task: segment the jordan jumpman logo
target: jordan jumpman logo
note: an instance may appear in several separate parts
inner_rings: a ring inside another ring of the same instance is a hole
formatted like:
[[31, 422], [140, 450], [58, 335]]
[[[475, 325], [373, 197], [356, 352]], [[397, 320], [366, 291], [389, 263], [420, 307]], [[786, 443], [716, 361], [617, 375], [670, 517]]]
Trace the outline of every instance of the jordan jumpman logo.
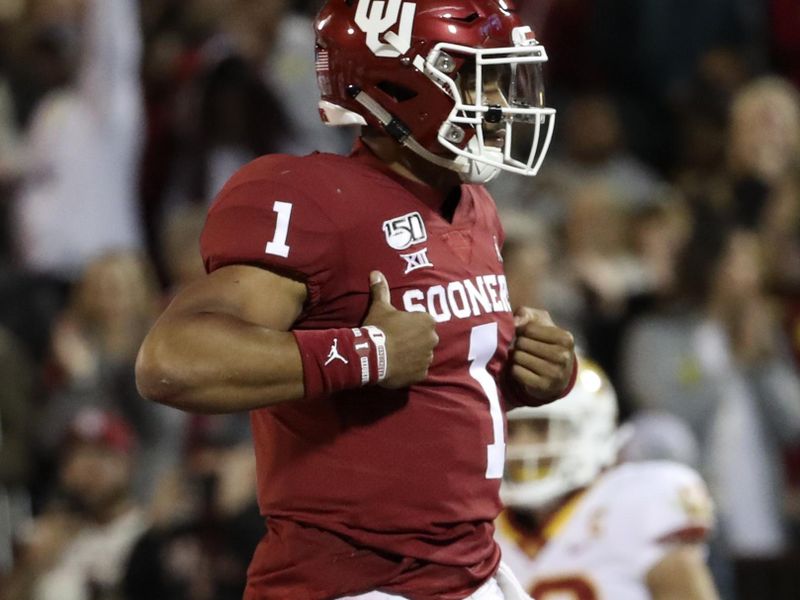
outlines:
[[328, 366], [330, 363], [336, 359], [341, 360], [344, 364], [348, 364], [348, 360], [338, 352], [338, 338], [335, 338], [329, 353], [327, 360], [324, 364], [324, 366]]

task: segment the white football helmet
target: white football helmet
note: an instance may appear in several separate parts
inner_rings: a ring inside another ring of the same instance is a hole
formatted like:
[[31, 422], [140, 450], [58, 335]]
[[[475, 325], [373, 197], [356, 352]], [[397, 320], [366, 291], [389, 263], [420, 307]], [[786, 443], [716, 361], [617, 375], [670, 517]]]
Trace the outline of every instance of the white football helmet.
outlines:
[[505, 474], [501, 486], [501, 498], [507, 506], [526, 509], [543, 507], [571, 492], [590, 484], [602, 470], [615, 462], [621, 442], [616, 423], [618, 410], [616, 394], [605, 373], [592, 361], [583, 358], [579, 359], [579, 373], [573, 390], [564, 398], [544, 406], [516, 408], [508, 413], [508, 430]]

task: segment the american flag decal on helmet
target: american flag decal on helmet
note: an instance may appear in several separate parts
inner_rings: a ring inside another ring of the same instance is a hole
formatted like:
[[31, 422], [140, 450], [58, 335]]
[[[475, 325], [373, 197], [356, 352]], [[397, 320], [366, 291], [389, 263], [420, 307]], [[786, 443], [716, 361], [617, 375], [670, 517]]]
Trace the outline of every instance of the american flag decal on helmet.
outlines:
[[327, 49], [322, 48], [318, 48], [316, 54], [316, 69], [318, 72], [323, 71], [327, 71], [330, 69], [329, 52]]
[[[315, 61], [318, 85], [323, 95], [327, 95], [331, 94], [330, 67], [329, 51], [328, 49], [317, 46], [316, 51], [316, 57]], [[323, 121], [327, 120], [323, 114]]]

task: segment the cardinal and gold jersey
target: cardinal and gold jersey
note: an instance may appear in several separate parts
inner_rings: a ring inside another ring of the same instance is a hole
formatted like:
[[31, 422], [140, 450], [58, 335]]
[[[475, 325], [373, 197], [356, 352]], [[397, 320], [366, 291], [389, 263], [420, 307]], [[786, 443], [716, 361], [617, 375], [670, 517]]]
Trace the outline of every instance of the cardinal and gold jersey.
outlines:
[[360, 326], [370, 304], [369, 273], [375, 269], [385, 273], [395, 309], [427, 312], [434, 317], [439, 340], [426, 381], [396, 392], [374, 386], [344, 391], [324, 400], [292, 402], [254, 411], [251, 416], [257, 460], [260, 508], [267, 520], [267, 534], [255, 554], [249, 573], [247, 598], [308, 600], [344, 596], [375, 589], [415, 598], [460, 599], [478, 589], [496, 570], [500, 555], [493, 538], [493, 523], [501, 508], [498, 491], [503, 469], [505, 425], [498, 380], [504, 372], [514, 328], [500, 252], [503, 236], [493, 200], [481, 185], [463, 185], [452, 220], [444, 219], [438, 210], [441, 200], [431, 188], [398, 177], [362, 146], [350, 158], [319, 153], [305, 157], [269, 156], [251, 163], [232, 178], [211, 208], [200, 245], [208, 272], [232, 264], [253, 265], [306, 283], [308, 301], [292, 329], [319, 329]]
[[507, 510], [498, 520], [496, 538], [501, 547], [503, 559], [523, 585], [536, 600], [651, 600], [646, 581], [647, 572], [680, 543], [703, 543], [712, 525], [713, 509], [705, 484], [695, 471], [678, 463], [654, 461], [624, 464], [606, 471], [587, 489], [574, 495], [536, 532], [526, 531], [520, 514]]

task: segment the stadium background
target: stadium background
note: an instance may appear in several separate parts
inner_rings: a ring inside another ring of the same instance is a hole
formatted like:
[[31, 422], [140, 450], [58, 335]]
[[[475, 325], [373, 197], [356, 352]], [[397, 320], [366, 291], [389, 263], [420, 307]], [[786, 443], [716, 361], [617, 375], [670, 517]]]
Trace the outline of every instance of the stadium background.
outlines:
[[[246, 416], [192, 417], [146, 403], [137, 396], [132, 370], [139, 341], [175, 289], [203, 273], [196, 242], [207, 206], [226, 177], [239, 165], [265, 152], [348, 151], [353, 132], [324, 129], [317, 121], [311, 21], [316, 2], [278, 0], [0, 0], [0, 540], [0, 598], [27, 599], [31, 581], [54, 567], [72, 539], [92, 521], [80, 494], [103, 493], [141, 510], [127, 535], [140, 539], [131, 558], [108, 559], [109, 578], [125, 577], [122, 591], [99, 580], [91, 598], [239, 598], [245, 566], [260, 529]], [[797, 598], [800, 594], [800, 362], [800, 5], [794, 0], [520, 0], [519, 5], [549, 53], [547, 100], [559, 110], [556, 141], [537, 179], [506, 178], [492, 186], [508, 226], [507, 266], [514, 301], [546, 308], [609, 373], [620, 394], [622, 415], [640, 426], [630, 457], [665, 456], [691, 463], [707, 476], [720, 511], [720, 527], [712, 543], [711, 564], [725, 599]], [[72, 491], [61, 484], [71, 441], [83, 435], [132, 468], [129, 485], [104, 487], [103, 473], [72, 465]], [[124, 18], [133, 7], [141, 18]]]

